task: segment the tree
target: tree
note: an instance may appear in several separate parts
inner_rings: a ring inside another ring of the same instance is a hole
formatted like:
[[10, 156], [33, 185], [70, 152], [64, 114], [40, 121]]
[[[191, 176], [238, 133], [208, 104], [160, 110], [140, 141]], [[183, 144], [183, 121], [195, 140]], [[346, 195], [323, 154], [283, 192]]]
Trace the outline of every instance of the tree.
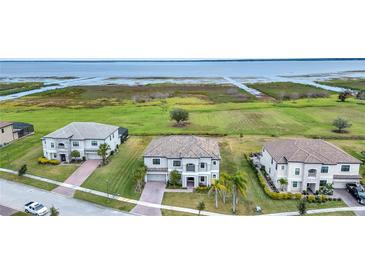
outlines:
[[348, 122], [349, 121], [340, 117], [338, 118], [336, 118], [333, 122], [333, 126], [337, 128], [337, 132], [340, 133], [344, 132], [345, 127], [346, 128], [350, 128], [352, 125]]
[[71, 156], [75, 161], [75, 159], [80, 157], [80, 152], [78, 150], [74, 150], [71, 152]]
[[306, 201], [304, 197], [303, 199], [302, 199], [299, 201], [297, 206], [299, 213], [301, 216], [306, 214]]
[[343, 92], [338, 95], [338, 99], [342, 102], [346, 102], [344, 101], [348, 98], [346, 97], [349, 97], [351, 93], [349, 91], [345, 91]]
[[231, 177], [227, 174], [222, 172], [220, 175], [220, 177], [219, 181], [226, 189], [226, 191], [222, 191], [221, 194], [222, 194], [222, 198], [224, 205], [226, 202], [226, 198], [227, 194], [230, 189], [230, 185]]
[[110, 146], [108, 144], [104, 143], [99, 145], [99, 150], [98, 148], [97, 154], [102, 157], [102, 162], [104, 166], [106, 163], [106, 158], [108, 154], [108, 150], [110, 150]]
[[20, 169], [18, 171], [18, 176], [23, 176], [27, 171], [27, 165], [25, 164], [23, 165], [22, 165]]
[[218, 208], [218, 196], [221, 196], [222, 194], [222, 192], [226, 191], [226, 187], [218, 180], [213, 180], [213, 181], [209, 190], [208, 195], [209, 197], [210, 195], [210, 194], [214, 192], [215, 196], [215, 207]]
[[199, 216], [202, 210], [203, 211], [205, 208], [205, 203], [202, 201], [200, 201], [197, 206], [197, 210], [199, 211]]
[[286, 179], [282, 178], [279, 180], [281, 186], [281, 190], [284, 191], [284, 190], [288, 184], [288, 181]]
[[231, 178], [230, 182], [232, 195], [232, 209], [233, 213], [236, 213], [236, 207], [238, 203], [239, 199], [237, 198], [240, 196], [246, 196], [247, 185], [247, 181], [244, 178], [242, 173], [239, 172], [234, 175]]
[[181, 182], [181, 174], [176, 170], [174, 170], [170, 172], [169, 179], [169, 183], [174, 186], [180, 184]]
[[136, 181], [136, 191], [138, 192], [142, 192], [144, 186], [145, 180], [144, 181], [147, 170], [147, 168], [142, 161], [138, 167], [137, 167], [133, 173], [134, 180]]
[[178, 125], [181, 125], [181, 123], [187, 121], [189, 118], [189, 114], [187, 110], [181, 109], [177, 108], [179, 109], [174, 109], [171, 111], [170, 112], [170, 118], [171, 120], [175, 120]]
[[50, 209], [50, 216], [58, 216], [59, 214], [59, 210], [52, 205], [52, 207]]

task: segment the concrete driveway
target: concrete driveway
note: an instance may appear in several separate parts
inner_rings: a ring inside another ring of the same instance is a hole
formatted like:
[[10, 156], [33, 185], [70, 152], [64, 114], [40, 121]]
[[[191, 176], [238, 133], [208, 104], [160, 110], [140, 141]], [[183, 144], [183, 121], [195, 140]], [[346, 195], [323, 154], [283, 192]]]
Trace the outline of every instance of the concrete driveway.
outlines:
[[10, 216], [15, 213], [18, 211], [14, 209], [12, 209], [12, 208], [1, 205], [0, 206], [0, 216]]
[[[159, 204], [161, 204], [163, 197], [166, 185], [165, 183], [161, 182], [147, 182], [141, 195], [140, 200], [141, 201]], [[161, 216], [161, 210], [158, 208], [147, 207], [139, 205], [138, 205], [132, 209], [131, 213], [148, 216]]]
[[116, 210], [73, 198], [62, 195], [57, 193], [51, 192], [3, 179], [0, 178], [0, 204], [7, 207], [20, 211], [24, 211], [24, 204], [30, 201], [36, 201], [41, 203], [50, 208], [52, 205], [59, 209], [60, 215], [67, 216], [121, 216], [132, 215], [128, 213]]
[[[361, 206], [351, 194], [345, 189], [337, 189], [335, 190], [334, 191], [334, 196], [339, 197], [343, 200], [346, 205], [350, 207], [357, 207]], [[354, 213], [359, 216], [365, 216], [365, 211], [358, 211]]]
[[[76, 170], [72, 173], [68, 179], [63, 183], [65, 183], [77, 186], [81, 186], [84, 181], [92, 174], [99, 165], [101, 162], [101, 160], [87, 160]], [[52, 191], [69, 197], [73, 197], [75, 190], [72, 189], [59, 186]]]

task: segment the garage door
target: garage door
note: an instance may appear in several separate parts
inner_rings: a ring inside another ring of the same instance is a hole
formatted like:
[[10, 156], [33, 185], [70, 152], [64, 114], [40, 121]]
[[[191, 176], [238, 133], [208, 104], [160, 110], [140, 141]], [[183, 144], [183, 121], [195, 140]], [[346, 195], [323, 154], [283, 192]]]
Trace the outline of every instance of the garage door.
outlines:
[[341, 189], [346, 188], [346, 183], [349, 183], [347, 182], [333, 182], [333, 188], [337, 189]]
[[164, 174], [148, 174], [147, 177], [147, 181], [150, 182], [166, 182], [166, 175]]
[[102, 158], [98, 155], [96, 154], [98, 153], [87, 153], [86, 156], [87, 160], [97, 159], [101, 159]]

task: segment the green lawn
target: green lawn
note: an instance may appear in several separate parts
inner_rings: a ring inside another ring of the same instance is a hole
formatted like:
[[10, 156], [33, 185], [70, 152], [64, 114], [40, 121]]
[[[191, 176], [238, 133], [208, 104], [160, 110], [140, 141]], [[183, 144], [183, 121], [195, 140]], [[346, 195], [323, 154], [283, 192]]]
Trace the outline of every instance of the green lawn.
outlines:
[[12, 174], [0, 171], [0, 177], [7, 180], [14, 181], [25, 184], [35, 187], [43, 189], [50, 191], [57, 187], [57, 185], [52, 184], [41, 181], [26, 177]]
[[74, 198], [94, 203], [104, 206], [114, 208], [118, 210], [129, 212], [130, 210], [134, 208], [134, 204], [127, 203], [115, 200], [109, 199], [108, 198], [92, 194], [79, 191], [75, 191]]
[[353, 212], [349, 211], [346, 211], [342, 212], [331, 212], [327, 213], [311, 214], [307, 214], [307, 216], [355, 216], [357, 215]]
[[[221, 171], [226, 172], [231, 174], [237, 171], [243, 171], [248, 181], [248, 186], [247, 197], [241, 200], [238, 209], [238, 214], [243, 215], [253, 215], [255, 206], [260, 206], [265, 214], [270, 213], [290, 211], [297, 211], [297, 201], [293, 200], [284, 200], [282, 201], [270, 199], [263, 191], [257, 180], [253, 171], [243, 156], [244, 153], [248, 153], [258, 151], [264, 141], [270, 139], [265, 137], [253, 138], [239, 138], [228, 137], [220, 139], [220, 143], [222, 159]], [[226, 214], [231, 214], [231, 206], [230, 202], [223, 204], [221, 200], [217, 210], [214, 205], [214, 196], [210, 197], [206, 194], [192, 193], [165, 193], [163, 201], [163, 204], [168, 205], [183, 206], [195, 209], [199, 201], [204, 201], [207, 211], [214, 211]], [[336, 201], [333, 201], [322, 204], [313, 203], [308, 205], [308, 209], [313, 209], [335, 207], [342, 207], [347, 206], [342, 202]]]
[[109, 181], [109, 193], [119, 195], [130, 198], [139, 199], [140, 193], [135, 192], [135, 182], [132, 177], [133, 171], [140, 161], [142, 161], [142, 153], [151, 139], [148, 137], [130, 137], [125, 143], [120, 146], [120, 150], [111, 158], [111, 162], [107, 165], [99, 168], [84, 182], [82, 186], [88, 188], [98, 190], [103, 192], [107, 192], [107, 181]]
[[0, 96], [3, 96], [17, 93], [21, 92], [35, 89], [39, 88], [43, 86], [43, 83], [41, 82], [20, 82], [16, 83], [0, 82]]
[[283, 100], [303, 98], [312, 97], [316, 98], [321, 97], [327, 97], [331, 93], [326, 90], [316, 87], [308, 85], [301, 84], [289, 82], [270, 82], [268, 83], [259, 83], [247, 84], [248, 87], [253, 88], [260, 91], [265, 94], [276, 99]]
[[27, 172], [31, 174], [63, 182], [66, 179], [76, 170], [79, 165], [74, 164], [56, 165], [58, 166], [48, 165], [42, 165], [38, 164], [37, 159], [43, 155], [42, 150], [41, 140], [40, 139], [41, 136], [38, 132], [37, 134], [18, 140], [11, 144], [5, 147], [0, 149], [0, 167], [8, 168], [14, 170], [18, 170], [23, 164], [27, 164]]
[[347, 88], [356, 90], [360, 90], [365, 91], [365, 79], [363, 78], [340, 78], [336, 79], [333, 79], [325, 81], [318, 81], [318, 83], [331, 86]]
[[12, 216], [31, 216], [33, 215], [20, 211], [17, 212], [11, 215]]

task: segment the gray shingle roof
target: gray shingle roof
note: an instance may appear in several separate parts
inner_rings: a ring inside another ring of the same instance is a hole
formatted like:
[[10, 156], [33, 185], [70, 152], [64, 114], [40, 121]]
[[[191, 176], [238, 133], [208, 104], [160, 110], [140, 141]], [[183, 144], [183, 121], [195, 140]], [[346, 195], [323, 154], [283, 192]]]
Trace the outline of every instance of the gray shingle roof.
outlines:
[[8, 126], [13, 124], [10, 122], [6, 122], [0, 121], [0, 128], [1, 128]]
[[218, 142], [211, 138], [206, 138], [194, 136], [188, 136], [180, 135], [178, 136], [168, 136], [155, 139], [151, 141], [146, 150], [144, 154], [145, 157], [155, 157], [178, 158], [202, 158], [206, 157], [209, 158], [220, 159], [220, 155]]
[[72, 122], [64, 127], [57, 130], [43, 137], [46, 138], [68, 138], [72, 137], [74, 139], [104, 139], [117, 130], [119, 127], [111, 125], [102, 124], [93, 122]]
[[289, 139], [285, 140], [278, 140], [266, 143], [264, 147], [277, 163], [297, 162], [304, 163], [334, 164], [343, 163], [361, 163], [361, 161], [348, 154], [339, 148], [334, 145], [323, 140], [315, 139]]

